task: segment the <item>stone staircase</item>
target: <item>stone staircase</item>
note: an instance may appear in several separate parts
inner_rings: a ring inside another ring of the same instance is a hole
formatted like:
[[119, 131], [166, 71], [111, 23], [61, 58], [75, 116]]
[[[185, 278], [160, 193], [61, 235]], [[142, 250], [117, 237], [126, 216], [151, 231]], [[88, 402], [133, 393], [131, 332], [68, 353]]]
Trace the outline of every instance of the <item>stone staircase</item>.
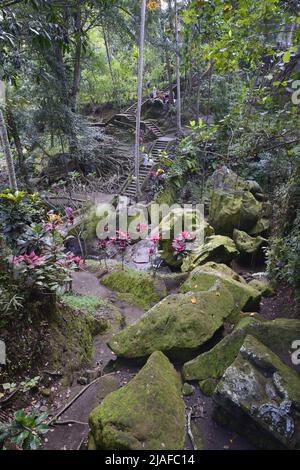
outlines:
[[[149, 157], [154, 161], [153, 168], [159, 163], [159, 159], [161, 152], [166, 151], [171, 143], [176, 140], [176, 136], [163, 136], [160, 130], [157, 128], [161, 135], [154, 143], [151, 149]], [[124, 184], [121, 188], [120, 195], [130, 198], [134, 199], [136, 194], [136, 181], [134, 175], [128, 178], [124, 178]], [[149, 166], [145, 166], [143, 163], [140, 165], [139, 178], [140, 187], [142, 187], [151, 169]], [[125, 184], [126, 180], [128, 184]]]

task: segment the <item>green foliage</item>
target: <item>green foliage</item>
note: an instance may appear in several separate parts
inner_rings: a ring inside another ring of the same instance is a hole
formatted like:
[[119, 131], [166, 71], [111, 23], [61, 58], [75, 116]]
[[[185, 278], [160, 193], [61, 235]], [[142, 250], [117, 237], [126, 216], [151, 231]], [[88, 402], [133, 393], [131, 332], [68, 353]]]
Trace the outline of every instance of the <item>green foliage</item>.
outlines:
[[39, 448], [42, 442], [42, 437], [50, 430], [45, 422], [48, 417], [47, 413], [38, 414], [35, 410], [28, 414], [26, 414], [24, 410], [20, 410], [15, 413], [14, 418], [9, 424], [0, 424], [0, 445], [2, 449], [9, 448], [13, 448], [27, 450], [35, 450]]
[[282, 281], [291, 285], [296, 289], [296, 293], [300, 298], [300, 288], [299, 290], [300, 282], [300, 210], [294, 222], [291, 232], [282, 237], [273, 237], [270, 241], [270, 246], [267, 252], [267, 264], [269, 275], [271, 278], [277, 281]]
[[18, 251], [18, 246], [20, 238], [33, 223], [39, 221], [44, 214], [45, 216], [45, 210], [39, 197], [37, 194], [30, 194], [18, 191], [14, 194], [10, 190], [6, 190], [0, 194], [0, 228], [3, 234], [4, 239], [7, 244], [14, 252]]
[[198, 174], [206, 171], [207, 150], [213, 145], [215, 135], [218, 130], [218, 126], [213, 126], [209, 127], [203, 123], [203, 122], [200, 118], [198, 122], [194, 121], [190, 121], [190, 126], [191, 132], [181, 140], [173, 161], [168, 171], [167, 175], [179, 189], [181, 186], [182, 179], [189, 177], [194, 174]]

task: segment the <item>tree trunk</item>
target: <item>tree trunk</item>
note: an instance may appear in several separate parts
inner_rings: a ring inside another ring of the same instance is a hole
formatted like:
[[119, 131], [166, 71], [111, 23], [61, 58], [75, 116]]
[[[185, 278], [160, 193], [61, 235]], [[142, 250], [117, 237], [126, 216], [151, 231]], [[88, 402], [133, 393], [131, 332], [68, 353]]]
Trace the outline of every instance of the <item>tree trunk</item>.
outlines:
[[169, 104], [172, 105], [174, 104], [173, 84], [172, 74], [172, 70], [171, 65], [169, 52], [167, 50], [166, 53], [166, 63], [168, 79], [169, 91]]
[[176, 102], [177, 108], [177, 133], [179, 136], [182, 132], [181, 115], [181, 92], [180, 88], [181, 84], [180, 65], [180, 53], [179, 36], [178, 13], [178, 9], [177, 0], [175, 0], [175, 31], [176, 53], [176, 65], [177, 87], [177, 98]]
[[0, 140], [2, 144], [4, 155], [6, 160], [7, 168], [9, 176], [10, 189], [14, 192], [18, 190], [13, 160], [9, 143], [7, 131], [2, 110], [0, 108]]
[[81, 53], [82, 49], [81, 34], [81, 0], [77, 0], [76, 11], [74, 16], [75, 20], [75, 31], [78, 36], [76, 40], [75, 53], [75, 61], [73, 75], [73, 83], [71, 93], [71, 110], [75, 113], [77, 109], [77, 98], [79, 91], [80, 87], [81, 73]]
[[144, 43], [145, 27], [146, 5], [146, 0], [142, 0], [141, 5], [141, 15], [140, 36], [139, 55], [138, 78], [138, 99], [136, 117], [136, 122], [135, 145], [135, 167], [136, 189], [136, 193], [137, 199], [140, 195], [140, 183], [139, 179], [140, 157], [140, 134], [141, 112], [142, 101], [143, 83], [143, 78], [144, 56]]
[[112, 64], [110, 51], [107, 34], [105, 28], [102, 24], [103, 36], [106, 52], [107, 60], [109, 68], [109, 70], [112, 82], [114, 95], [117, 97], [117, 88], [115, 84], [115, 80], [112, 68]]
[[21, 142], [17, 127], [13, 113], [10, 107], [8, 105], [6, 108], [6, 112], [7, 124], [9, 136], [13, 139], [18, 157], [18, 161], [21, 172], [24, 178], [24, 180], [28, 185], [28, 175], [25, 162], [25, 158], [24, 156]]

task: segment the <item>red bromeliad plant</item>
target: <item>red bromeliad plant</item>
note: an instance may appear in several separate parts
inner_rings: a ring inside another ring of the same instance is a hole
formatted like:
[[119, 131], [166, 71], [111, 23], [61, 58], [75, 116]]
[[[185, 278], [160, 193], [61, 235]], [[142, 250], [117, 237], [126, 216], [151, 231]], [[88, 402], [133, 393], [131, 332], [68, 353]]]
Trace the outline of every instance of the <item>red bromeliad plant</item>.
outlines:
[[149, 239], [152, 243], [152, 245], [149, 249], [149, 257], [153, 274], [155, 276], [158, 267], [155, 262], [156, 259], [158, 254], [158, 246], [160, 239], [160, 235], [156, 233], [152, 233], [149, 238]]
[[195, 239], [195, 235], [192, 232], [184, 231], [180, 233], [178, 237], [173, 240], [172, 245], [173, 248], [177, 257], [183, 257], [189, 254], [190, 250], [190, 249], [187, 244]]
[[129, 232], [124, 232], [120, 230], [116, 230], [116, 236], [110, 238], [108, 243], [116, 247], [118, 252], [121, 254], [122, 264], [122, 269], [124, 269], [124, 260], [125, 252], [126, 248], [130, 245], [131, 241], [131, 239], [128, 233]]
[[78, 268], [81, 262], [81, 258], [73, 255], [72, 253], [65, 254], [61, 252], [53, 253], [46, 252], [39, 256], [33, 251], [29, 254], [21, 255], [12, 257], [11, 261], [14, 271], [14, 277], [21, 282], [25, 287], [34, 288], [40, 291], [59, 294], [63, 293], [67, 284], [72, 280], [70, 276], [74, 269]]

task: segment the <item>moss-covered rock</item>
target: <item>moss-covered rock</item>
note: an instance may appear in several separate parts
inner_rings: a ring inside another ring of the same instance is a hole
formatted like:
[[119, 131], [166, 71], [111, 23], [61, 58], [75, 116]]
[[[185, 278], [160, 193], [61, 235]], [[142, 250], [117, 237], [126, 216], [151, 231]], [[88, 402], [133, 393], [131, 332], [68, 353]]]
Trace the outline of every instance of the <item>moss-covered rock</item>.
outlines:
[[172, 183], [167, 183], [164, 188], [161, 192], [159, 192], [154, 201], [155, 203], [160, 205], [165, 204], [169, 206], [170, 206], [176, 203], [177, 197], [177, 190], [174, 185], [170, 184]]
[[249, 183], [240, 177], [234, 172], [230, 169], [224, 165], [215, 170], [213, 174], [208, 178], [207, 184], [207, 188], [211, 190], [216, 189], [220, 189], [229, 191], [236, 190], [250, 190]]
[[195, 270], [191, 272], [189, 277], [183, 284], [180, 289], [180, 292], [185, 293], [191, 291], [195, 292], [202, 291], [206, 291], [219, 284], [228, 289], [232, 295], [234, 299], [238, 309], [246, 311], [255, 311], [259, 306], [261, 298], [261, 293], [257, 290], [245, 283], [235, 280], [232, 275], [229, 274], [231, 270], [228, 267], [228, 274], [215, 269], [211, 269], [209, 266], [205, 265], [195, 269]]
[[184, 448], [185, 436], [185, 420], [184, 405], [181, 395], [181, 384], [178, 376], [174, 368], [165, 356], [160, 352], [154, 352], [140, 371], [128, 384], [107, 396], [102, 403], [91, 412], [89, 420], [90, 427], [89, 444], [89, 449], [116, 450], [179, 450]]
[[212, 269], [216, 271], [220, 272], [230, 277], [235, 280], [244, 284], [246, 283], [245, 279], [227, 265], [222, 263], [218, 263], [213, 261], [210, 261], [201, 266], [201, 269], [206, 269], [210, 270]]
[[200, 380], [200, 388], [203, 381], [210, 380], [218, 381], [221, 377], [226, 369], [233, 362], [239, 351], [247, 334], [250, 334], [277, 353], [282, 354], [290, 350], [292, 342], [300, 337], [300, 320], [286, 319], [282, 318], [271, 321], [262, 322], [255, 318], [251, 317], [246, 317], [240, 321], [233, 332], [225, 337], [215, 346], [211, 350], [200, 355], [194, 359], [186, 363], [183, 368], [183, 375], [185, 380]]
[[236, 257], [239, 253], [233, 240], [227, 236], [215, 235], [207, 238], [204, 244], [199, 245], [194, 249], [190, 255], [185, 258], [182, 264], [181, 268], [183, 272], [191, 271], [198, 266], [202, 265], [209, 261], [214, 261], [218, 263], [229, 262]]
[[78, 310], [76, 311], [65, 305], [58, 306], [56, 318], [51, 322], [50, 327], [48, 350], [48, 359], [53, 369], [62, 370], [67, 378], [71, 378], [71, 374], [80, 367], [87, 364], [91, 361], [94, 352], [93, 345], [93, 336], [103, 331], [106, 327], [106, 323], [98, 321], [95, 315]]
[[214, 334], [224, 324], [225, 320], [235, 320], [237, 314], [234, 300], [230, 292], [224, 286], [218, 286], [206, 292], [202, 292], [170, 295], [152, 308], [134, 324], [127, 327], [110, 340], [109, 345], [118, 356], [133, 358], [148, 356], [155, 350], [160, 350], [164, 352], [174, 352], [193, 349], [207, 342]]
[[127, 267], [126, 269], [113, 271], [101, 279], [101, 283], [107, 287], [120, 293], [122, 298], [129, 302], [134, 304], [146, 310], [148, 309], [167, 295], [167, 294], [164, 282], [157, 278], [147, 273], [141, 272]]
[[250, 286], [260, 292], [262, 296], [268, 297], [273, 295], [274, 293], [274, 289], [270, 283], [262, 281], [256, 279], [252, 279], [248, 284], [248, 286]]
[[228, 235], [231, 236], [235, 228], [242, 230], [247, 231], [254, 227], [261, 215], [262, 211], [262, 204], [256, 200], [252, 193], [248, 191], [236, 191], [230, 192], [218, 189], [212, 191], [211, 202], [209, 212], [209, 222], [214, 228], [218, 234]]
[[190, 384], [186, 382], [186, 383], [183, 384], [182, 389], [182, 395], [185, 396], [190, 396], [194, 394], [194, 389], [193, 385]]
[[262, 235], [267, 235], [270, 229], [271, 224], [269, 219], [265, 217], [261, 217], [257, 222], [252, 228], [248, 230], [248, 233], [253, 236]]
[[[216, 388], [214, 394], [214, 401], [232, 418], [238, 423], [243, 423], [239, 430], [250, 437], [255, 439], [255, 443], [265, 449], [276, 447], [276, 440], [280, 449], [282, 446], [292, 449], [300, 449], [300, 417], [298, 412], [300, 405], [300, 376], [281, 361], [277, 355], [251, 335], [247, 335], [234, 362], [228, 367]], [[263, 432], [267, 440], [262, 439], [258, 432], [253, 433], [254, 426]], [[251, 423], [250, 427], [246, 426], [249, 421]]]
[[262, 248], [267, 246], [268, 242], [266, 239], [260, 236], [252, 237], [245, 232], [240, 230], [234, 229], [233, 234], [233, 239], [240, 254], [244, 259], [249, 259], [253, 260], [255, 258], [260, 259], [263, 255]]
[[63, 303], [68, 306], [74, 310], [90, 314], [93, 319], [93, 334], [98, 334], [102, 333], [112, 327], [121, 323], [122, 319], [122, 315], [120, 311], [117, 307], [106, 300], [95, 296], [82, 295], [76, 294], [65, 294], [62, 298]]
[[198, 245], [203, 242], [205, 238], [213, 234], [214, 232], [213, 228], [198, 214], [194, 210], [185, 208], [185, 209], [179, 207], [170, 211], [162, 220], [159, 226], [159, 231], [161, 238], [159, 246], [161, 257], [169, 266], [178, 267], [182, 264], [182, 257], [178, 256], [177, 255], [172, 245], [173, 240], [178, 237], [183, 230], [193, 232], [194, 237], [192, 241], [187, 242], [187, 247], [191, 252]]

